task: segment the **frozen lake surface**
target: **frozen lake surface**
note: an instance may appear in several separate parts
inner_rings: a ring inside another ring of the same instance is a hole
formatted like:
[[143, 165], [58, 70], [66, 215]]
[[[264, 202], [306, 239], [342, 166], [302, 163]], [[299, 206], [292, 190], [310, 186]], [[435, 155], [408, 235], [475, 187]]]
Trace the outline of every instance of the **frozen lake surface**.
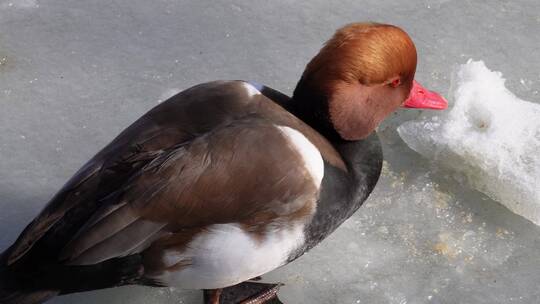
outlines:
[[[338, 26], [355, 21], [372, 20], [396, 24], [408, 31], [417, 45], [419, 56], [417, 79], [427, 87], [445, 94], [450, 92], [451, 75], [456, 67], [470, 58], [483, 59], [492, 70], [501, 71], [507, 80], [506, 86], [521, 99], [539, 103], [540, 61], [537, 50], [540, 43], [540, 2], [533, 0], [513, 1], [480, 1], [416, 0], [405, 3], [385, 0], [332, 2], [317, 0], [307, 2], [275, 1], [149, 1], [78, 1], [0, 0], [0, 248], [5, 249], [47, 201], [79, 167], [124, 128], [145, 112], [175, 92], [201, 82], [218, 79], [239, 79], [254, 80], [290, 94], [308, 61]], [[287, 303], [540, 303], [540, 228], [477, 191], [456, 182], [449, 171], [433, 171], [430, 162], [409, 148], [397, 134], [397, 126], [422, 115], [418, 110], [400, 110], [379, 128], [386, 160], [379, 184], [364, 206], [327, 240], [297, 261], [264, 277], [268, 281], [284, 281], [281, 298]], [[200, 292], [163, 288], [125, 287], [57, 298], [49, 303], [135, 303], [200, 303]]]

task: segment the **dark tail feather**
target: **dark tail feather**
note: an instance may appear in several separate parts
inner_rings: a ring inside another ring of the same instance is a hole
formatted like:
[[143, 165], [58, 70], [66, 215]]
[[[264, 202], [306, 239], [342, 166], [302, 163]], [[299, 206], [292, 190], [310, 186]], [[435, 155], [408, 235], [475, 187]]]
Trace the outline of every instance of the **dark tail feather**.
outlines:
[[39, 304], [44, 302], [58, 294], [58, 291], [52, 290], [26, 290], [17, 285], [19, 285], [18, 279], [13, 276], [6, 265], [5, 260], [2, 255], [0, 257], [0, 303], [5, 304]]
[[58, 282], [62, 286], [60, 294], [66, 294], [101, 289], [109, 288], [139, 283], [144, 271], [140, 254], [133, 255], [120, 258], [116, 258], [105, 261], [98, 264], [83, 266], [67, 266], [59, 277]]
[[138, 254], [126, 257], [108, 260], [98, 264], [85, 266], [70, 266], [58, 265], [44, 268], [29, 274], [28, 270], [17, 275], [8, 267], [0, 256], [0, 304], [40, 304], [57, 295], [101, 289], [136, 283], [140, 279], [143, 269], [141, 263], [141, 258]]
[[43, 291], [30, 291], [26, 292], [22, 291], [16, 291], [12, 292], [6, 291], [0, 291], [0, 303], [5, 304], [39, 304], [43, 303], [59, 293], [55, 291], [51, 291], [45, 290]]

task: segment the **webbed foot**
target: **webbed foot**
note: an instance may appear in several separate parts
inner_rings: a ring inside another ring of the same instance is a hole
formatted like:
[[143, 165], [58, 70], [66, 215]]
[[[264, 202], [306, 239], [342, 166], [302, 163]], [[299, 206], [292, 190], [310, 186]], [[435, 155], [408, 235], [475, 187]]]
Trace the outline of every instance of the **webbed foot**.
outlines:
[[237, 285], [218, 290], [204, 290], [204, 303], [207, 304], [283, 304], [277, 296], [279, 289], [283, 284], [279, 283], [275, 284], [250, 282], [244, 282]]

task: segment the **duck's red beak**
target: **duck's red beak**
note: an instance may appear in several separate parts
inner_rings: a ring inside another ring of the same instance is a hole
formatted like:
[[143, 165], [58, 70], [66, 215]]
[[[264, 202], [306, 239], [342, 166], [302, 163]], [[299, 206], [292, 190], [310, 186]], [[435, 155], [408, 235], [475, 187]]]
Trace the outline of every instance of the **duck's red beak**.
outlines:
[[403, 105], [403, 107], [410, 108], [419, 108], [441, 110], [448, 108], [448, 103], [445, 98], [437, 93], [430, 91], [426, 89], [417, 82], [413, 80], [413, 86], [411, 90], [410, 94], [408, 98]]

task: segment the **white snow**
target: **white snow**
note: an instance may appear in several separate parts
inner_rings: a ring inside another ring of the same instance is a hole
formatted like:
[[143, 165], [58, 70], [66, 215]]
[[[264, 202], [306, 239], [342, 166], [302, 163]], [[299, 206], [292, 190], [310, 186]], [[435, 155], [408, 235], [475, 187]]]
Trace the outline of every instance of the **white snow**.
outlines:
[[398, 132], [403, 139], [412, 149], [429, 158], [437, 165], [450, 168], [459, 173], [469, 185], [501, 203], [512, 211], [540, 226], [540, 105], [522, 100], [517, 97], [505, 87], [505, 81], [501, 73], [489, 70], [482, 61], [470, 60], [457, 71], [457, 85], [453, 95], [454, 104], [451, 110], [440, 112], [433, 116], [425, 114], [415, 121], [410, 121], [399, 126]]

